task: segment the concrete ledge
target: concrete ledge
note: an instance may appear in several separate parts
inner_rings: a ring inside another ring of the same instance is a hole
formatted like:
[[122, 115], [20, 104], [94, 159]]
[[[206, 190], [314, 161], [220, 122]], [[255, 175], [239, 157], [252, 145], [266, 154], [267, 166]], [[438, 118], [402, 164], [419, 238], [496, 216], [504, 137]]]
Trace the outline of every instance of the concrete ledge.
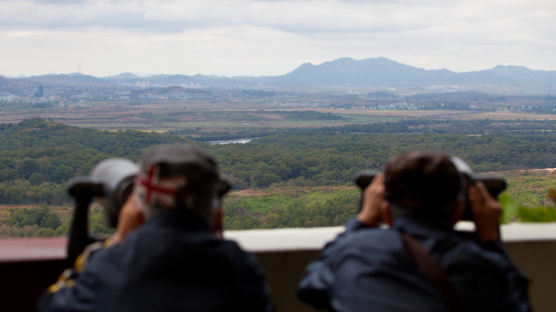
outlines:
[[251, 252], [295, 251], [304, 250], [320, 250], [329, 241], [333, 239], [344, 230], [344, 227], [320, 227], [316, 228], [300, 228], [248, 230], [240, 231], [225, 231], [224, 238], [236, 241], [242, 248]]
[[511, 224], [502, 226], [501, 231], [502, 238], [505, 243], [528, 242], [551, 241], [556, 241], [556, 223], [513, 223]]
[[[225, 238], [237, 241], [240, 246], [245, 249], [252, 252], [267, 252], [308, 250], [320, 250], [329, 241], [333, 239], [344, 230], [344, 227], [317, 227], [314, 228], [261, 229], [259, 230], [227, 231], [224, 234]], [[556, 223], [513, 223], [501, 226], [501, 232], [503, 243], [550, 241], [556, 241]], [[458, 223], [455, 228], [461, 231], [474, 231], [474, 226], [472, 222], [464, 221]]]
[[[333, 239], [345, 229], [341, 227], [316, 227], [310, 228], [264, 229], [254, 230], [228, 231], [224, 233], [225, 238], [236, 241], [245, 249], [251, 252], [266, 252], [309, 251], [318, 251], [329, 241]], [[19, 260], [60, 259], [65, 257], [66, 238], [22, 238], [20, 239], [0, 239], [0, 262]], [[556, 241], [556, 223], [515, 223], [502, 226], [502, 238], [505, 243], [524, 242]], [[456, 230], [471, 231], [475, 228], [471, 222], [459, 222], [456, 226]]]
[[66, 256], [66, 248], [67, 238], [19, 238], [17, 239], [0, 239], [0, 262], [21, 261], [48, 260], [64, 259]]

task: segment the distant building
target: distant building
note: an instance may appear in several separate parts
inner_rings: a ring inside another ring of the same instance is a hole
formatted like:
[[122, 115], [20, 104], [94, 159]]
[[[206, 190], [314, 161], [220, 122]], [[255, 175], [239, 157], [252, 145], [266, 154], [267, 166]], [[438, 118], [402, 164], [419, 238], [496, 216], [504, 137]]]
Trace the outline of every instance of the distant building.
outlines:
[[39, 85], [38, 89], [34, 96], [38, 98], [40, 98], [44, 97], [44, 87], [43, 85]]
[[0, 96], [0, 102], [10, 103], [14, 102], [18, 102], [21, 101], [21, 97], [15, 95], [7, 94], [9, 95]]

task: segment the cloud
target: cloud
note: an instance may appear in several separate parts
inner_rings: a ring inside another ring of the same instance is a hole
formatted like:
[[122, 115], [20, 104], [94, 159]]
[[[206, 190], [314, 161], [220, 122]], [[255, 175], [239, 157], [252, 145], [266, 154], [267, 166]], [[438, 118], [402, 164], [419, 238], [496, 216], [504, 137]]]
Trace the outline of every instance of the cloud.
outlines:
[[546, 25], [541, 31], [548, 35], [555, 25], [556, 4], [552, 1], [542, 0], [527, 1], [527, 5], [515, 0], [481, 1], [462, 0], [456, 1], [427, 0], [361, 1], [252, 1], [242, 0], [185, 1], [171, 0], [164, 1], [144, 0], [125, 1], [107, 0], [91, 0], [85, 1], [69, 0], [0, 1], [0, 27], [7, 29], [70, 29], [99, 28], [154, 32], [180, 32], [186, 30], [216, 27], [236, 27], [245, 25], [268, 28], [286, 32], [310, 35], [333, 33], [396, 33], [424, 29], [453, 28], [464, 27], [470, 31], [483, 32], [487, 26], [503, 23], [508, 30], [514, 29], [515, 21], [524, 25]]
[[138, 27], [144, 23], [144, 12], [141, 7], [134, 3], [124, 4], [119, 4], [115, 2], [105, 1], [32, 1], [0, 2], [0, 27], [5, 29], [80, 29], [89, 27], [108, 28], [117, 28], [122, 29]]
[[[318, 63], [345, 56], [360, 58], [386, 56], [408, 64], [431, 68], [445, 67], [456, 70], [483, 69], [500, 63], [522, 65], [538, 68], [556, 68], [554, 53], [556, 46], [556, 1], [550, 0], [407, 0], [326, 0], [318, 1], [260, 0], [167, 1], [144, 0], [38, 0], [0, 1], [0, 68], [16, 74], [22, 73], [21, 68], [30, 68], [24, 71], [75, 71], [75, 64], [82, 59], [84, 69], [90, 63], [96, 74], [126, 71], [138, 72], [199, 73], [242, 75], [281, 74], [307, 61]], [[38, 49], [45, 57], [31, 55]]]

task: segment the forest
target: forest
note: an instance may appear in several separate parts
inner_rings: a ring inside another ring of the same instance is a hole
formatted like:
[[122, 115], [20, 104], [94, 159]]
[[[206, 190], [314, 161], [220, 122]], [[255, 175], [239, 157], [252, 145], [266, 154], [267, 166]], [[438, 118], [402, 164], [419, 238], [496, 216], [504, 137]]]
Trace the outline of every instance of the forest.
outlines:
[[[117, 131], [102, 131], [69, 126], [43, 119], [30, 119], [17, 124], [0, 124], [0, 201], [1, 205], [68, 206], [72, 203], [66, 194], [66, 182], [74, 176], [86, 176], [99, 161], [112, 157], [123, 157], [136, 161], [143, 149], [156, 144], [175, 143], [187, 143], [196, 145], [206, 150], [216, 158], [224, 175], [231, 181], [235, 190], [255, 190], [282, 189], [288, 195], [281, 199], [283, 204], [264, 210], [266, 197], [256, 197], [258, 204], [249, 203], [249, 197], [230, 197], [227, 204], [227, 222], [230, 228], [335, 225], [341, 224], [353, 211], [342, 207], [353, 207], [358, 199], [357, 192], [352, 186], [353, 180], [361, 170], [379, 170], [389, 157], [406, 150], [421, 150], [440, 151], [456, 155], [467, 161], [476, 172], [492, 172], [556, 167], [556, 122], [550, 121], [459, 121], [450, 122], [423, 120], [414, 120], [310, 129], [279, 129], [269, 130], [247, 144], [212, 145], [199, 140], [206, 140], [201, 131], [194, 137], [179, 133], [160, 133], [129, 130]], [[47, 223], [48, 208], [42, 208], [43, 217], [17, 215], [32, 213], [15, 210], [0, 215], [3, 225], [23, 227], [34, 225], [60, 233], [67, 218], [63, 217], [54, 222], [52, 216]], [[328, 193], [321, 191], [323, 187], [336, 187], [347, 188]], [[291, 190], [315, 189], [303, 196]], [[334, 118], [319, 114], [318, 118]], [[231, 129], [228, 138], [235, 136]], [[102, 217], [96, 217], [101, 224]], [[294, 210], [296, 218], [291, 217]]]
[[230, 180], [236, 189], [255, 188], [266, 188], [272, 186], [316, 186], [349, 184], [360, 170], [378, 170], [389, 157], [406, 150], [421, 150], [440, 151], [456, 155], [465, 160], [478, 172], [556, 167], [556, 135], [551, 131], [538, 131], [523, 129], [513, 133], [511, 126], [505, 132], [483, 131], [476, 133], [466, 133], [462, 128], [473, 126], [463, 124], [453, 130], [445, 129], [441, 131], [419, 131], [415, 123], [383, 123], [375, 125], [317, 129], [301, 129], [268, 135], [255, 139], [249, 144], [211, 145], [175, 135], [130, 130], [120, 131], [101, 131], [74, 127], [39, 119], [32, 119], [13, 125], [0, 125], [0, 204], [59, 204], [67, 201], [63, 194], [63, 186], [71, 177], [88, 175], [95, 164], [108, 157], [123, 157], [136, 160], [144, 148], [157, 144], [174, 143], [189, 143], [199, 146], [215, 156], [219, 163], [222, 171]]

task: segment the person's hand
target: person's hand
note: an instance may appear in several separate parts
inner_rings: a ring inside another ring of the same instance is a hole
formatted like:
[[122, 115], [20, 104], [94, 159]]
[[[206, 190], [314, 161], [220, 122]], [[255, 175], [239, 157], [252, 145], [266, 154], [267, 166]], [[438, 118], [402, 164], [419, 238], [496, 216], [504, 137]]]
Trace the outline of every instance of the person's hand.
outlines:
[[131, 194], [122, 208], [120, 212], [116, 232], [110, 239], [110, 244], [116, 244], [122, 241], [127, 235], [140, 226], [144, 223], [145, 219], [143, 212], [139, 208], [136, 202], [135, 195]]
[[499, 222], [502, 211], [500, 204], [490, 195], [482, 182], [478, 182], [476, 185], [469, 188], [468, 194], [472, 207], [477, 236], [480, 242], [485, 242], [499, 239]]
[[219, 206], [216, 211], [213, 223], [213, 231], [216, 237], [220, 239], [223, 239], [223, 225], [224, 213], [220, 203], [219, 201]]
[[357, 216], [357, 220], [369, 226], [377, 226], [383, 221], [382, 214], [382, 210], [385, 205], [388, 205], [384, 199], [384, 178], [382, 174], [378, 174], [373, 180], [369, 186], [364, 190], [362, 206], [361, 210]]

